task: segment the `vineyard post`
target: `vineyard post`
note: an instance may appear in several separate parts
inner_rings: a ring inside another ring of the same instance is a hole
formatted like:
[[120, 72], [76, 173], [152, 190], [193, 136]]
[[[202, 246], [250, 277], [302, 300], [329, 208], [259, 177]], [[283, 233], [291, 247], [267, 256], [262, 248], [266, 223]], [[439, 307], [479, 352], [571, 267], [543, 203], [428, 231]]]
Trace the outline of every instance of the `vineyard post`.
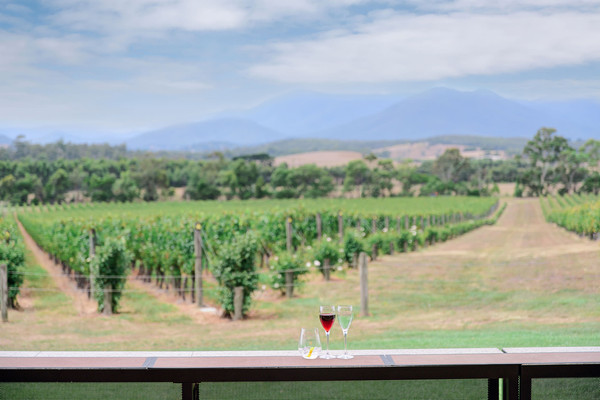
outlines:
[[372, 233], [376, 233], [377, 227], [377, 221], [375, 216], [372, 220], [371, 227], [371, 229]]
[[287, 216], [286, 221], [286, 246], [288, 253], [292, 253], [292, 218]]
[[[95, 230], [92, 228], [89, 233], [89, 256], [91, 262], [95, 256]], [[95, 281], [94, 271], [91, 267], [89, 271], [90, 275], [89, 278], [90, 286], [90, 290], [88, 293], [88, 297], [94, 299]]]
[[399, 232], [400, 232], [401, 228], [401, 217], [397, 217], [396, 222], [396, 231]]
[[389, 216], [386, 216], [385, 219], [384, 223], [384, 227], [386, 232], [389, 231]]
[[234, 321], [242, 319], [243, 315], [243, 303], [244, 287], [242, 286], [238, 286], [234, 288], [234, 314], [233, 319]]
[[287, 298], [292, 298], [293, 296], [293, 290], [294, 286], [293, 279], [293, 273], [295, 273], [291, 270], [287, 270], [286, 272], [285, 270], [285, 278], [286, 284], [285, 282], [286, 288], [286, 294]]
[[317, 240], [321, 240], [322, 236], [322, 220], [321, 213], [317, 213], [316, 216], [317, 237]]
[[367, 261], [367, 256], [365, 252], [361, 252], [359, 256], [359, 269], [360, 281], [361, 303], [361, 316], [369, 316], [368, 305], [368, 284]]
[[409, 230], [409, 225], [410, 225], [409, 221], [410, 217], [407, 215], [404, 216], [405, 229], [408, 230]]
[[6, 264], [2, 264], [0, 267], [0, 305], [2, 318], [2, 322], [4, 323], [8, 322], [8, 273]]
[[108, 315], [112, 315], [112, 286], [108, 284], [108, 287], [104, 286], [104, 305], [103, 314]]
[[196, 222], [194, 229], [194, 241], [195, 257], [194, 280], [194, 287], [196, 304], [201, 308], [203, 304], [203, 295], [202, 268], [203, 270], [202, 261], [202, 227], [200, 222]]
[[343, 217], [341, 212], [339, 212], [338, 215], [338, 230], [339, 242], [341, 243], [343, 240]]

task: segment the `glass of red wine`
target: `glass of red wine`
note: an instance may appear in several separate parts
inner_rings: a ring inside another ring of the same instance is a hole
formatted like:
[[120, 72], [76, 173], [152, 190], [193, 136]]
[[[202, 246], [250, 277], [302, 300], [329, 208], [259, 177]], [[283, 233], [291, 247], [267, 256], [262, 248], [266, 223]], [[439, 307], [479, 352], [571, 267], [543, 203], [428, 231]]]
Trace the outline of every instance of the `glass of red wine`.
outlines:
[[326, 333], [327, 345], [326, 352], [320, 356], [320, 358], [329, 359], [336, 358], [329, 353], [329, 336], [331, 327], [332, 327], [336, 317], [335, 306], [320, 306], [320, 311], [319, 315], [320, 321]]

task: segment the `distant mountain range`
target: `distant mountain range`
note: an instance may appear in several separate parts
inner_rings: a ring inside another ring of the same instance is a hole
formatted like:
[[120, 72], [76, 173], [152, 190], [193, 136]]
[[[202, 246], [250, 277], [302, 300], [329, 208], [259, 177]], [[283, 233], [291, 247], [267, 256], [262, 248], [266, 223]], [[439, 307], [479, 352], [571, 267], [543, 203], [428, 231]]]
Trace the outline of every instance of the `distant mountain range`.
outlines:
[[[421, 140], [445, 135], [508, 138], [531, 138], [541, 126], [556, 127], [558, 134], [573, 140], [594, 138], [600, 140], [600, 102], [588, 100], [541, 102], [525, 102], [508, 99], [487, 90], [466, 92], [445, 88], [434, 88], [407, 98], [388, 95], [333, 95], [311, 92], [298, 92], [271, 99], [251, 109], [225, 112], [197, 122], [169, 126], [122, 139], [128, 148], [143, 150], [182, 150], [207, 151], [240, 148], [268, 147], [267, 143], [315, 138], [315, 144], [329, 141], [376, 141], [403, 142]], [[31, 136], [26, 133], [27, 140], [44, 143], [61, 139], [78, 143], [84, 141], [71, 133], [49, 132], [44, 135], [38, 131]], [[88, 142], [119, 143], [115, 136], [99, 135], [88, 136]], [[15, 133], [0, 129], [0, 134], [14, 138]]]
[[404, 99], [385, 96], [336, 96], [305, 92], [268, 101], [253, 109], [225, 114], [200, 123], [174, 126], [140, 135], [126, 142], [128, 147], [151, 149], [199, 148], [201, 143], [210, 144], [216, 140], [243, 147], [294, 138], [299, 139], [312, 138], [336, 140], [369, 141], [379, 140], [400, 142], [420, 140], [445, 135], [514, 138], [530, 138], [543, 126], [555, 127], [559, 134], [573, 140], [591, 138], [600, 139], [600, 103], [588, 100], [581, 100], [557, 102], [521, 102], [507, 99], [487, 90], [466, 92], [443, 88], [435, 88]]
[[[566, 121], [558, 120], [551, 114], [544, 112], [543, 107], [537, 108], [506, 99], [490, 91], [463, 92], [442, 88], [436, 88], [401, 101], [382, 111], [318, 133], [317, 137], [357, 139], [364, 138], [374, 138], [388, 140], [403, 138], [415, 140], [440, 135], [472, 135], [490, 137], [531, 137], [540, 127], [556, 125], [559, 121], [562, 126], [566, 126]], [[579, 126], [577, 131], [587, 136], [591, 134], [590, 130]], [[571, 133], [560, 128], [561, 133]]]

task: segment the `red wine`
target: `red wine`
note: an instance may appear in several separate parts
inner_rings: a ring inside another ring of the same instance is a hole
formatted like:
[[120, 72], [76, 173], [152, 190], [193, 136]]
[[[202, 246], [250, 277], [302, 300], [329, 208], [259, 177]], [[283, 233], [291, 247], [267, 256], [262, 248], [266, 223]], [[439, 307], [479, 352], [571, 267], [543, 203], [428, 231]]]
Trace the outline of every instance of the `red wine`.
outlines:
[[335, 320], [335, 314], [320, 314], [319, 317], [322, 325], [326, 332], [329, 332]]

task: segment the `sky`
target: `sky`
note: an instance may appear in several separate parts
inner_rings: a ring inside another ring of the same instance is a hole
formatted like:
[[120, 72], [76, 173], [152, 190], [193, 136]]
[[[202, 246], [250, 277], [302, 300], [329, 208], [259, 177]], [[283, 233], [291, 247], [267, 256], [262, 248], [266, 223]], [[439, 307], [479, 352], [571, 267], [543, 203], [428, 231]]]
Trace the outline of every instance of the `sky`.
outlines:
[[508, 98], [535, 100], [586, 98], [600, 100], [600, 0], [458, 0], [454, 1], [380, 0], [139, 0], [0, 0], [0, 127], [46, 127], [129, 134], [177, 123], [197, 121], [226, 110], [248, 108], [282, 94], [308, 90], [327, 93], [411, 95], [432, 87], [444, 86], [461, 90], [488, 89]]

